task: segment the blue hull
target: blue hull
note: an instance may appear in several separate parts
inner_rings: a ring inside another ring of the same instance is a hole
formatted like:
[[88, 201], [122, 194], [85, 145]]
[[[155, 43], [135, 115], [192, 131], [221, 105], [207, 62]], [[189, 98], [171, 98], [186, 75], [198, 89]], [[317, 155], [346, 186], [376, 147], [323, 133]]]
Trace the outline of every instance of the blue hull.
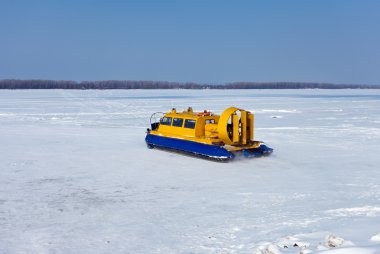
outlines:
[[264, 144], [262, 144], [257, 148], [247, 149], [243, 149], [242, 151], [244, 156], [247, 157], [257, 157], [266, 156], [270, 155], [273, 151], [273, 149], [269, 147]]
[[158, 147], [176, 150], [195, 154], [212, 158], [221, 159], [229, 159], [233, 157], [233, 155], [223, 147], [215, 145], [211, 145], [185, 140], [179, 139], [160, 136], [149, 134], [148, 133], [145, 139], [148, 146], [153, 147]]

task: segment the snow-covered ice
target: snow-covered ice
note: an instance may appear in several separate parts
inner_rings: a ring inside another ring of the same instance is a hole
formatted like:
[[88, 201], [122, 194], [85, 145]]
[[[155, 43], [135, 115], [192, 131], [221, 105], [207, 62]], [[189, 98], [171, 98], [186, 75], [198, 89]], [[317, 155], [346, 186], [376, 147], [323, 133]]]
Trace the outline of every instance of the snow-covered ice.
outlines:
[[[103, 91], [83, 90], [0, 90], [0, 253], [260, 253], [380, 253], [380, 90], [107, 90]], [[254, 159], [241, 159], [227, 163], [219, 163], [168, 152], [146, 148], [144, 139], [151, 112], [167, 111], [174, 107], [181, 110], [189, 106], [197, 110], [208, 109], [219, 114], [229, 106], [241, 107], [255, 113], [255, 136], [275, 149], [270, 157]]]

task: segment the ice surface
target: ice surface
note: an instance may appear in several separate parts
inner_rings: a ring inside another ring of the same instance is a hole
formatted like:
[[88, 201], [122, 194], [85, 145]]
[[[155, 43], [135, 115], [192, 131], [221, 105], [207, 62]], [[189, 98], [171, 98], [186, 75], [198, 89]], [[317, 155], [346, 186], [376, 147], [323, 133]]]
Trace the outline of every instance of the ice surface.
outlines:
[[[136, 90], [75, 91], [62, 90], [0, 90], [0, 253], [331, 253], [380, 253], [379, 235], [380, 228], [380, 91], [372, 90]], [[189, 106], [197, 110], [208, 109], [218, 114], [231, 105], [255, 112], [255, 136], [275, 149], [271, 157], [219, 163], [163, 151], [147, 149], [144, 142], [145, 133], [152, 112], [167, 111], [174, 107], [181, 110]], [[345, 240], [335, 248], [328, 245], [331, 236]]]

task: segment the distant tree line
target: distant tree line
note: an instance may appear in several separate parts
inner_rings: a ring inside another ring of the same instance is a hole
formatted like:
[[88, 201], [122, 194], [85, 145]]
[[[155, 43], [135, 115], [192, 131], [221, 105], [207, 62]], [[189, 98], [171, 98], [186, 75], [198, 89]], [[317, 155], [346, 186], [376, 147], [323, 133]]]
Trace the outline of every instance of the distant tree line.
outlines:
[[380, 85], [347, 84], [314, 83], [294, 82], [237, 82], [221, 84], [201, 84], [190, 82], [183, 83], [179, 82], [157, 81], [144, 81], [122, 80], [90, 81], [84, 81], [80, 82], [63, 80], [28, 80], [4, 79], [0, 81], [0, 89], [380, 89]]

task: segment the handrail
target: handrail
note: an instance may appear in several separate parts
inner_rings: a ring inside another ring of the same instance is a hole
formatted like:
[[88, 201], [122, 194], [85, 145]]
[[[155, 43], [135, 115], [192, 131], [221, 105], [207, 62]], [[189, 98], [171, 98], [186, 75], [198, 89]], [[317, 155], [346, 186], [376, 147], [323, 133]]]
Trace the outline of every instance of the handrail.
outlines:
[[152, 114], [150, 118], [150, 123], [152, 126], [152, 119], [154, 115], [159, 114], [165, 115], [165, 113], [163, 112], [156, 112]]

